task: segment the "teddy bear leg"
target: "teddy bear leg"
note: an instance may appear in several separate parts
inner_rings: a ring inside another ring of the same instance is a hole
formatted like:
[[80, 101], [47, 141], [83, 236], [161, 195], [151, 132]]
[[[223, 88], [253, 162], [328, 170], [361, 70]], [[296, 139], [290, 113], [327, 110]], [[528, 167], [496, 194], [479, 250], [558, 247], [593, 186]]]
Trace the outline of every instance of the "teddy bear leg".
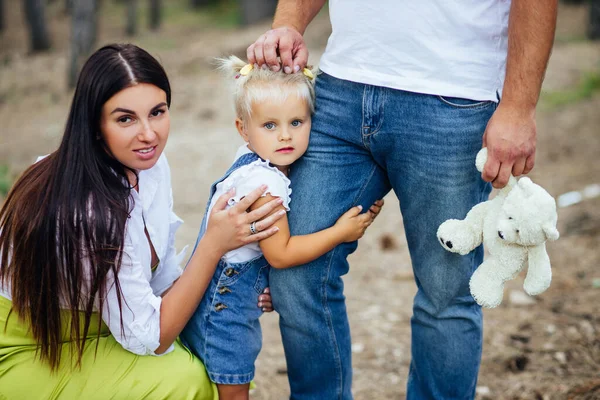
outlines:
[[493, 272], [502, 268], [492, 258], [483, 262], [477, 269], [472, 276], [470, 282], [470, 290], [473, 297], [477, 303], [483, 307], [490, 308], [497, 307], [503, 300], [504, 280]]
[[524, 290], [530, 295], [537, 295], [545, 291], [550, 286], [552, 274], [550, 260], [545, 248], [545, 244], [543, 244], [529, 248], [528, 261], [528, 269], [524, 284]]

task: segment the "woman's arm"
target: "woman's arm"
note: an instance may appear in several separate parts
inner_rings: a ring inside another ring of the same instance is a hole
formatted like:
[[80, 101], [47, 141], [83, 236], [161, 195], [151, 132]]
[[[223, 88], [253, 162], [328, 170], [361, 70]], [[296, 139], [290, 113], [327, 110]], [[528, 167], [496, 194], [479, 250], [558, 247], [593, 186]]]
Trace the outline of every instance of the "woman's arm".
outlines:
[[[233, 248], [268, 237], [277, 231], [277, 227], [271, 225], [280, 217], [275, 213], [256, 224], [263, 231], [256, 235], [249, 235], [249, 222], [258, 220], [270, 214], [280, 203], [276, 201], [272, 202], [257, 210], [247, 213], [246, 209], [264, 192], [264, 187], [249, 193], [244, 202], [240, 202], [239, 206], [224, 210], [227, 200], [232, 194], [223, 195], [213, 209], [207, 232], [198, 247], [183, 274], [162, 297], [156, 296], [144, 273], [144, 268], [138, 259], [127, 255], [135, 253], [135, 245], [128, 234], [124, 244], [122, 263], [118, 274], [119, 288], [112, 274], [107, 275], [107, 292], [103, 298], [102, 318], [117, 341], [126, 350], [139, 355], [157, 355], [168, 351], [199, 303], [221, 255]], [[264, 307], [269, 308], [268, 298]]]
[[[378, 202], [366, 213], [360, 214], [362, 206], [354, 207], [347, 212], [331, 227], [312, 234], [292, 236], [290, 234], [287, 216], [284, 216], [274, 224], [279, 228], [279, 232], [268, 238], [260, 241], [260, 247], [265, 257], [271, 266], [278, 269], [291, 267], [304, 264], [314, 260], [331, 250], [336, 246], [344, 242], [352, 242], [362, 237], [366, 229], [372, 222], [380, 208], [377, 204], [384, 204]], [[268, 194], [253, 203], [252, 208], [260, 207], [275, 198]]]
[[[268, 202], [264, 202], [262, 207], [255, 208], [249, 213], [245, 212], [262, 195], [266, 188], [264, 186], [253, 191], [236, 205], [226, 210], [227, 200], [234, 194], [230, 192], [220, 197], [213, 208], [206, 233], [199, 243], [183, 274], [163, 297], [160, 309], [160, 344], [154, 353], [161, 354], [169, 348], [183, 329], [197, 307], [214, 273], [217, 264], [222, 256], [228, 251], [258, 240], [263, 240], [277, 232], [279, 228], [273, 224], [283, 215], [273, 211], [279, 207], [282, 202], [278, 199]], [[257, 228], [261, 231], [254, 235], [250, 235], [249, 224], [257, 220]]]

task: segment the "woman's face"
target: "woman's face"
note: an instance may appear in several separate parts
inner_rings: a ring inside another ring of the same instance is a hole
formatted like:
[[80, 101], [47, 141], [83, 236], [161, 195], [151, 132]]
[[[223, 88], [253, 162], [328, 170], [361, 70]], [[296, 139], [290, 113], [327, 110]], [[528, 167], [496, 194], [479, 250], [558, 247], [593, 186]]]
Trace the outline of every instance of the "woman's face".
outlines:
[[148, 169], [154, 166], [163, 151], [169, 134], [170, 120], [166, 94], [163, 90], [151, 84], [141, 83], [122, 90], [114, 95], [103, 105], [100, 124], [102, 137], [110, 154], [125, 166], [138, 171]]

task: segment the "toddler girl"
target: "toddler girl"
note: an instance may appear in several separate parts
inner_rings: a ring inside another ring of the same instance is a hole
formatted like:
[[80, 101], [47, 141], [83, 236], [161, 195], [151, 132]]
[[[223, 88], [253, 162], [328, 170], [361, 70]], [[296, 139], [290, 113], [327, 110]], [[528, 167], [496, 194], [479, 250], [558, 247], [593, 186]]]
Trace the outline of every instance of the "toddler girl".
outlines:
[[[308, 235], [291, 236], [285, 214], [289, 209], [292, 192], [287, 174], [292, 164], [305, 153], [308, 145], [311, 125], [311, 116], [314, 111], [314, 89], [315, 71], [307, 69], [293, 75], [256, 68], [233, 56], [220, 61], [220, 69], [228, 75], [233, 86], [237, 130], [246, 143], [238, 149], [234, 162], [225, 175], [212, 185], [207, 209], [200, 231], [198, 241], [204, 235], [211, 209], [221, 194], [230, 193], [229, 206], [235, 205], [253, 189], [265, 183], [268, 187], [267, 193], [250, 208], [255, 209], [276, 197], [281, 204], [278, 213], [284, 215], [276, 224], [280, 231], [259, 243], [251, 243], [228, 253], [222, 258], [200, 305], [182, 333], [182, 338], [189, 348], [203, 360], [211, 380], [217, 384], [221, 399], [243, 399], [248, 397], [249, 385], [254, 375], [254, 363], [261, 348], [262, 339], [259, 321], [262, 311], [256, 304], [255, 299], [267, 287], [270, 266], [274, 268], [287, 268], [307, 263], [323, 255], [341, 243], [354, 241], [360, 238], [378, 213], [382, 202], [377, 202], [368, 212], [361, 214], [361, 206], [354, 207], [340, 217], [333, 227]], [[252, 224], [249, 234], [256, 234], [256, 225]]]

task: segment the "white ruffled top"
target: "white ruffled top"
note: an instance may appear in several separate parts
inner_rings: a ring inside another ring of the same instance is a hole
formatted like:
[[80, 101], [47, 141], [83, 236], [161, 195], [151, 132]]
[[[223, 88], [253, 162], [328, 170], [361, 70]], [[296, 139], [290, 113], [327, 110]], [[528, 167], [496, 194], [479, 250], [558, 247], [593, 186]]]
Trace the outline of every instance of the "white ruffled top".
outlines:
[[[107, 277], [107, 292], [104, 296], [105, 300], [102, 317], [114, 337], [124, 349], [139, 355], [156, 355], [155, 350], [160, 346], [160, 314], [162, 295], [182, 273], [181, 267], [185, 254], [185, 249], [177, 254], [175, 247], [175, 233], [183, 222], [173, 211], [170, 169], [164, 152], [152, 168], [139, 172], [139, 192], [132, 189], [131, 194], [133, 200], [130, 216], [126, 222], [122, 263], [118, 275], [122, 297], [122, 321], [114, 276], [109, 273]], [[154, 274], [151, 270], [151, 251], [144, 229], [146, 228], [160, 262]], [[10, 299], [10, 286], [0, 287], [0, 296]], [[172, 344], [164, 354], [171, 352], [175, 348]]]
[[[208, 211], [209, 215], [217, 199], [235, 186], [235, 196], [231, 197], [228, 202], [228, 208], [237, 204], [240, 200], [262, 184], [266, 184], [268, 188], [264, 195], [269, 194], [274, 197], [279, 197], [283, 199], [283, 205], [288, 212], [292, 190], [290, 186], [291, 182], [280, 170], [270, 164], [268, 160], [264, 161], [260, 159], [245, 166], [239, 168], [233, 172], [224, 180], [217, 185], [215, 193], [211, 199]], [[252, 243], [229, 252], [223, 257], [226, 261], [237, 263], [251, 260], [262, 254], [258, 243]], [[246, 145], [242, 145], [237, 151], [234, 162], [243, 155], [253, 152]], [[208, 224], [208, 217], [206, 221]]]

